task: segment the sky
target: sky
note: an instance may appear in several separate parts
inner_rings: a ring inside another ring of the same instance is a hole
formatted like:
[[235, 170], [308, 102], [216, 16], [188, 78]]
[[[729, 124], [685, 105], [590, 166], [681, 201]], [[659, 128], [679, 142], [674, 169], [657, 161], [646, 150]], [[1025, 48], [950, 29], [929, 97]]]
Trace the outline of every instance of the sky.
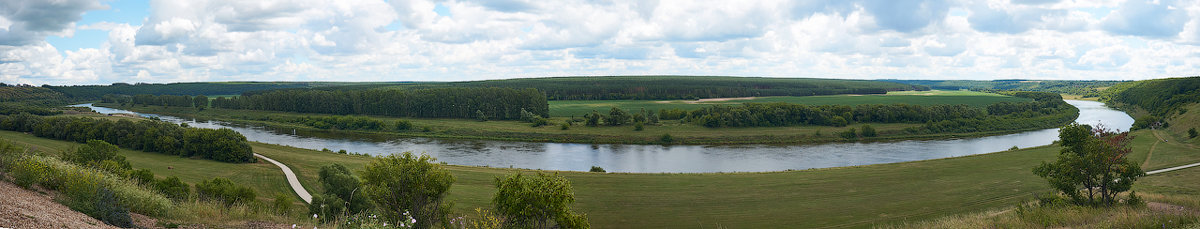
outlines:
[[148, 82], [245, 81], [453, 81], [556, 76], [627, 75], [712, 75], [865, 79], [1013, 79], [1132, 80], [1200, 75], [1200, 0], [862, 0], [802, 1], [545, 0], [451, 0], [447, 1], [317, 0], [5, 0], [0, 3], [0, 83], [70, 85]]

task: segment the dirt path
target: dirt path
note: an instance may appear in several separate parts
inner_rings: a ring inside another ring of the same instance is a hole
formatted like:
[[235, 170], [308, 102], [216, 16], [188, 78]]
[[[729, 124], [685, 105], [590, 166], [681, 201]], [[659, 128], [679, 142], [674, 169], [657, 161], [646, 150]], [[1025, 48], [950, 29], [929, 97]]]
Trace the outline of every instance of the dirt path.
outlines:
[[1146, 168], [1149, 166], [1149, 162], [1151, 159], [1157, 145], [1161, 142], [1161, 138], [1158, 136], [1157, 132], [1152, 130], [1152, 131], [1158, 140], [1156, 140], [1149, 150], [1147, 154], [1147, 156], [1144, 161], [1141, 165], [1142, 168]]
[[303, 200], [307, 203], [311, 203], [312, 196], [306, 190], [298, 180], [297, 176], [293, 172], [289, 167], [279, 162], [259, 154], [255, 153], [254, 156], [258, 157], [267, 161], [281, 168], [284, 173], [289, 184], [296, 194]]
[[74, 211], [52, 200], [50, 196], [21, 188], [9, 182], [0, 181], [0, 227], [7, 228], [115, 228], [79, 212]]

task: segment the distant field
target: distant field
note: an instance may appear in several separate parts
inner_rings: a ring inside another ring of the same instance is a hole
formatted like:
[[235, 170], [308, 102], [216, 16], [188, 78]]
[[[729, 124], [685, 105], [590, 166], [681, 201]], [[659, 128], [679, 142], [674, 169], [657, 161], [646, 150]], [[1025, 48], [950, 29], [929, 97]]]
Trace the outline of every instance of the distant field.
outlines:
[[549, 101], [550, 109], [550, 115], [554, 117], [568, 117], [575, 116], [580, 117], [594, 110], [605, 114], [611, 107], [618, 107], [627, 111], [674, 109], [692, 110], [713, 105], [736, 105], [749, 102], [759, 103], [778, 102], [817, 105], [902, 104], [929, 105], [940, 104], [965, 104], [976, 107], [984, 107], [990, 104], [1002, 102], [1022, 102], [1030, 100], [996, 94], [968, 91], [894, 91], [884, 95], [850, 95], [761, 97], [723, 101], [670, 100], [666, 101], [658, 100], [561, 100]]

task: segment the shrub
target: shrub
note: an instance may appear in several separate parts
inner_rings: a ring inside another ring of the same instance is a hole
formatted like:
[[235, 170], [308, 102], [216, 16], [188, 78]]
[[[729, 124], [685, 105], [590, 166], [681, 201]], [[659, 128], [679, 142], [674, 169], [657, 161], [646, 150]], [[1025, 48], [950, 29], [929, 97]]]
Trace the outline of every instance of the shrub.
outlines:
[[399, 131], [403, 131], [412, 129], [413, 126], [411, 122], [406, 120], [397, 120], [395, 123], [395, 130]]
[[427, 155], [415, 156], [409, 151], [399, 155], [395, 154], [374, 159], [366, 165], [362, 174], [366, 193], [380, 209], [385, 218], [394, 223], [398, 222], [406, 217], [402, 214], [411, 212], [411, 216], [417, 221], [413, 226], [417, 228], [428, 228], [440, 222], [444, 217], [448, 208], [443, 202], [450, 187], [456, 178], [438, 164], [432, 163], [435, 159]]
[[129, 209], [121, 205], [117, 198], [112, 191], [106, 188], [99, 188], [95, 195], [96, 200], [94, 208], [95, 212], [93, 218], [98, 219], [107, 224], [118, 227], [127, 228], [133, 227], [132, 220], [129, 213]]
[[856, 139], [858, 136], [854, 128], [850, 128], [845, 131], [840, 133], [840, 135], [842, 138], [849, 139]]
[[1190, 128], [1188, 131], [1189, 138], [1196, 138], [1198, 135], [1197, 130], [1194, 128]]
[[179, 201], [186, 200], [190, 194], [190, 189], [189, 185], [183, 182], [177, 177], [172, 176], [161, 180], [156, 181], [153, 186], [155, 190], [163, 194], [167, 197], [174, 200]]
[[148, 169], [138, 169], [130, 172], [129, 174], [129, 178], [140, 185], [149, 185], [155, 182], [153, 172]]
[[290, 194], [280, 192], [276, 192], [273, 198], [272, 204], [272, 208], [274, 209], [276, 213], [282, 215], [286, 215], [290, 214], [293, 200]]
[[348, 154], [347, 150], [343, 149], [340, 150], [336, 153], [341, 154]]
[[538, 127], [542, 126], [549, 125], [549, 124], [548, 120], [539, 116], [536, 117], [531, 119], [531, 127]]
[[833, 126], [838, 127], [842, 127], [848, 125], [848, 121], [844, 118], [840, 116], [835, 116], [831, 118], [830, 119], [830, 124]]
[[672, 143], [674, 140], [672, 136], [668, 133], [666, 133], [662, 135], [659, 140], [663, 143], [666, 144]]
[[483, 111], [479, 110], [477, 110], [476, 113], [476, 117], [477, 121], [484, 122], [488, 121], [488, 117]]
[[324, 189], [324, 194], [336, 197], [341, 200], [349, 202], [348, 210], [352, 214], [356, 214], [369, 209], [372, 207], [360, 187], [361, 183], [347, 168], [339, 164], [329, 164], [331, 165], [322, 166], [319, 172], [319, 181]]
[[504, 223], [506, 228], [589, 228], [589, 224], [585, 216], [575, 213], [567, 206], [575, 201], [570, 183], [563, 177], [556, 174], [550, 175], [539, 173], [535, 176], [525, 176], [518, 173], [501, 178], [497, 177], [495, 181], [498, 190], [492, 201], [498, 214], [505, 219]]
[[864, 137], [873, 137], [877, 136], [876, 130], [872, 127], [869, 125], [863, 125], [861, 128], [861, 136]]
[[[100, 162], [106, 160], [112, 160], [117, 159], [118, 155], [117, 156], [118, 147], [101, 140], [88, 140], [86, 144], [73, 151], [65, 151], [62, 157], [62, 160], [81, 165], [87, 165]], [[124, 161], [122, 157], [120, 161]]]
[[593, 172], [606, 173], [605, 169], [601, 168], [603, 167], [596, 166], [592, 166], [589, 172]]
[[312, 195], [312, 201], [309, 205], [309, 214], [313, 214], [316, 215], [318, 220], [322, 222], [329, 222], [337, 219], [345, 213], [345, 208], [346, 203], [339, 198], [333, 195], [321, 194]]
[[644, 130], [644, 124], [641, 122], [636, 122], [634, 126], [634, 131], [640, 131]]
[[563, 130], [569, 130], [569, 128], [570, 128], [568, 123], [563, 123], [560, 125], [560, 129]]
[[47, 179], [46, 175], [50, 175], [49, 168], [35, 160], [28, 158], [14, 160], [16, 161], [8, 166], [8, 173], [14, 178], [14, 184], [27, 189], [31, 187], [34, 184], [42, 183]]
[[243, 186], [237, 185], [228, 179], [219, 177], [210, 180], [206, 180], [195, 185], [195, 187], [197, 194], [201, 199], [219, 201], [223, 202], [226, 206], [236, 203], [248, 203], [252, 201], [256, 198], [256, 194], [253, 189]]

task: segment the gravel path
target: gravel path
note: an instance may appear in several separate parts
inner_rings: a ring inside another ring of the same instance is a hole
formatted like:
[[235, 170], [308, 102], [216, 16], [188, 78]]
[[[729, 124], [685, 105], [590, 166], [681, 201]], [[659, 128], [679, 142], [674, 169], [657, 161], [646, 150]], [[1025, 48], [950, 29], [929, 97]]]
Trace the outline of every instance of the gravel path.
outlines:
[[297, 176], [293, 172], [289, 167], [284, 164], [259, 154], [255, 153], [254, 156], [258, 157], [267, 161], [281, 168], [285, 174], [287, 180], [291, 187], [297, 195], [301, 197], [306, 203], [311, 203], [312, 196], [306, 190], [298, 180]]
[[9, 182], [0, 181], [0, 227], [7, 228], [115, 228], [79, 212], [74, 211], [65, 206], [53, 201], [50, 196], [21, 188]]

